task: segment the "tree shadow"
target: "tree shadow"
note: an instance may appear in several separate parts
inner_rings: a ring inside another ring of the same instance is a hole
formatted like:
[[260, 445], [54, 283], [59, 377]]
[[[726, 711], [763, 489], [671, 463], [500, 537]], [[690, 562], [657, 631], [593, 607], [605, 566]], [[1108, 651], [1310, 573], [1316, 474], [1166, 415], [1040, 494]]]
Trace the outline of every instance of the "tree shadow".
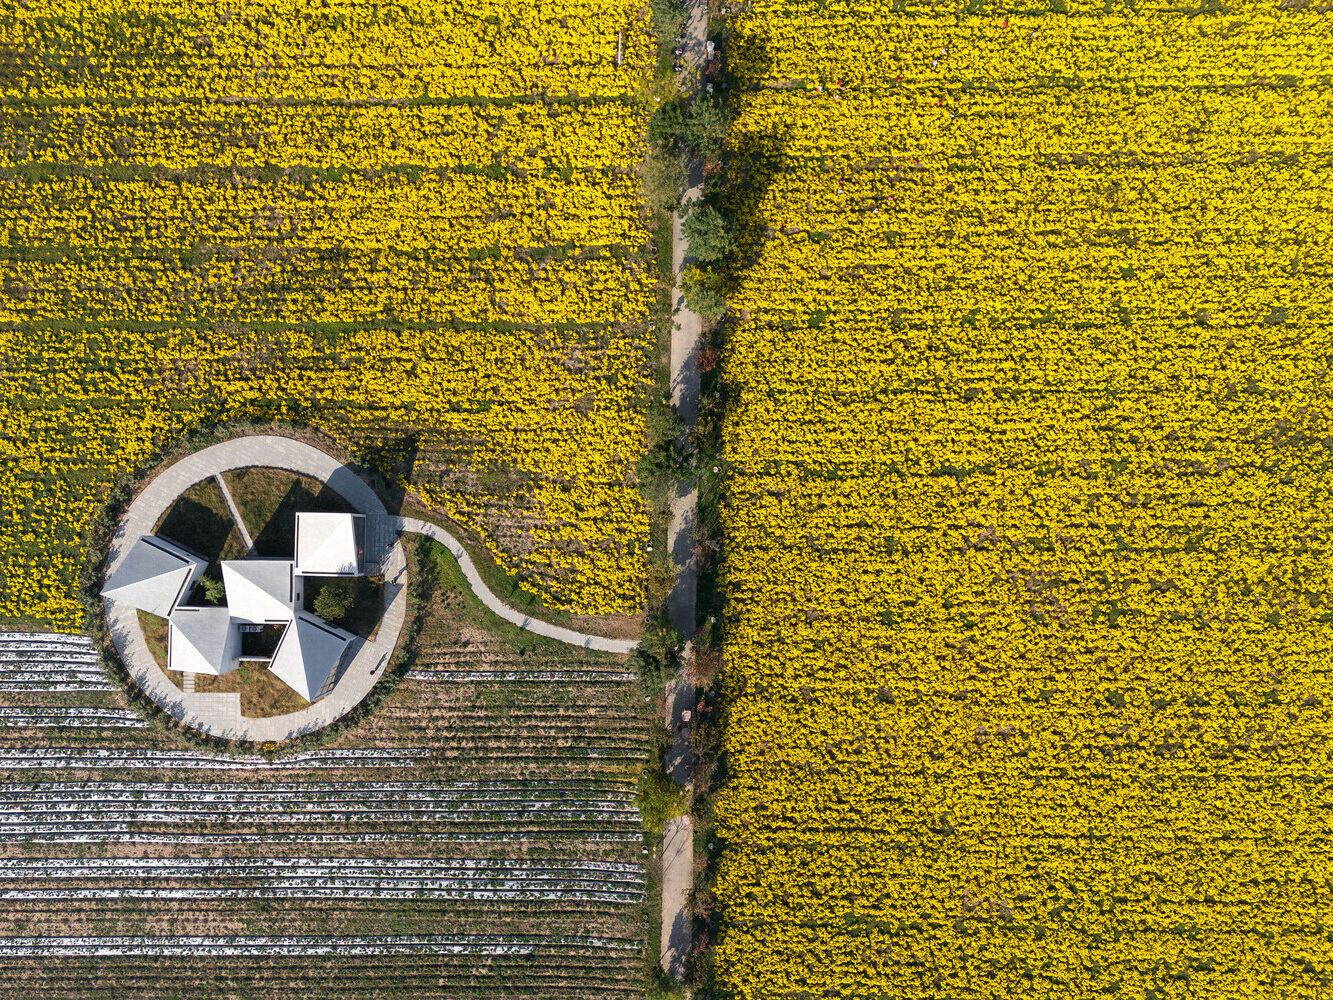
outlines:
[[723, 172], [725, 190], [720, 194], [724, 212], [733, 224], [733, 250], [723, 269], [724, 292], [729, 296], [736, 291], [744, 271], [757, 263], [763, 244], [773, 234], [759, 212], [775, 180], [783, 170], [790, 139], [789, 128], [779, 124], [769, 124], [765, 128], [740, 132], [735, 126], [765, 87], [754, 84], [769, 78], [773, 63], [770, 40], [762, 36], [746, 36], [730, 43], [725, 84], [732, 109], [732, 121]]
[[414, 432], [378, 441], [365, 442], [354, 450], [351, 465], [355, 471], [368, 480], [379, 496], [389, 514], [399, 514], [407, 496], [407, 483], [411, 481], [421, 449], [421, 432]]

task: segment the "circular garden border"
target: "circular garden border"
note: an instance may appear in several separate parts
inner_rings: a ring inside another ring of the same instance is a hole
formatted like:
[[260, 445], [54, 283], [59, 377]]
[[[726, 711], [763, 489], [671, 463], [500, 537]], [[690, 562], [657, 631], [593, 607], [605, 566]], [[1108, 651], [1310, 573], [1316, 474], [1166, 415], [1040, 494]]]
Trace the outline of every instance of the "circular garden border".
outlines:
[[347, 466], [319, 448], [287, 436], [264, 434], [233, 437], [185, 456], [158, 473], [128, 505], [118, 521], [105, 564], [105, 575], [108, 579], [140, 536], [153, 533], [154, 526], [181, 494], [195, 484], [220, 473], [250, 467], [277, 468], [317, 479], [367, 516], [367, 562], [378, 563], [385, 580], [381, 621], [374, 640], [358, 638], [351, 660], [327, 695], [298, 712], [263, 718], [247, 718], [240, 713], [240, 696], [236, 693], [187, 693], [176, 687], [162, 671], [148, 648], [135, 610], [124, 603], [105, 602], [106, 628], [127, 672], [142, 693], [182, 725], [215, 738], [256, 743], [281, 743], [321, 730], [353, 710], [366, 697], [390, 664], [407, 614], [407, 561], [393, 520], [375, 491]]

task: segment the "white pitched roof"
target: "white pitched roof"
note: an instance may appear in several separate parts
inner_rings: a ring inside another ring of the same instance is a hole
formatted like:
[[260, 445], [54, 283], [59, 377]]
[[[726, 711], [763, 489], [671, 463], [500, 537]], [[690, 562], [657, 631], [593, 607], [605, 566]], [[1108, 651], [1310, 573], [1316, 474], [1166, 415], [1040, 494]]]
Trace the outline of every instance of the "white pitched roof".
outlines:
[[295, 569], [298, 574], [323, 575], [360, 575], [359, 543], [364, 535], [364, 515], [345, 513], [298, 512], [296, 516], [295, 541]]
[[205, 563], [182, 548], [158, 536], [144, 535], [137, 540], [101, 591], [103, 597], [128, 604], [140, 610], [168, 618], [177, 605], [188, 597], [191, 587], [204, 571]]
[[270, 663], [270, 669], [285, 683], [308, 701], [313, 700], [340, 661], [347, 647], [355, 637], [306, 612], [298, 612], [293, 621], [287, 628]]
[[239, 631], [234, 627], [228, 607], [187, 607], [176, 609], [169, 618], [168, 668], [172, 670], [216, 675], [228, 672], [238, 665]]
[[290, 621], [293, 616], [294, 593], [293, 561], [278, 559], [224, 560], [221, 565], [227, 603], [233, 617], [241, 621], [260, 624]]

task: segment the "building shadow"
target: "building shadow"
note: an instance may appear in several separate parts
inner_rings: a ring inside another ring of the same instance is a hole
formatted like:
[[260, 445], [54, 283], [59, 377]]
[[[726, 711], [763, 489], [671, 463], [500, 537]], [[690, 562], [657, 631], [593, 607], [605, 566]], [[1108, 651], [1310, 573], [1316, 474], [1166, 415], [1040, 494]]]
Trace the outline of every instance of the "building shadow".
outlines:
[[296, 516], [298, 512], [355, 512], [356, 508], [339, 492], [328, 484], [321, 485], [320, 490], [312, 491], [299, 479], [290, 485], [266, 523], [254, 537], [253, 555], [268, 558], [294, 558]]
[[233, 528], [232, 520], [198, 501], [182, 496], [174, 501], [155, 532], [208, 562], [211, 571], [216, 571], [228, 538]]

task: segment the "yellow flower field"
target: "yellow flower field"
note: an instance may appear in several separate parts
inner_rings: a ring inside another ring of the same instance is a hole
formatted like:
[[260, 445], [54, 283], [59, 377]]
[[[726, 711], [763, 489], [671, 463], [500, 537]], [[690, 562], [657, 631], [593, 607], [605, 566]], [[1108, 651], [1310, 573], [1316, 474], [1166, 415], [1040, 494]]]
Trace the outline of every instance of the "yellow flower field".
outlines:
[[82, 616], [75, 597], [82, 533], [105, 488], [183, 434], [221, 421], [284, 418], [323, 428], [373, 463], [381, 453], [414, 460], [407, 484], [480, 531], [504, 569], [524, 575], [552, 606], [593, 614], [641, 608], [648, 515], [628, 473], [643, 447], [643, 389], [652, 383], [649, 310], [655, 273], [635, 178], [646, 115], [640, 95], [654, 52], [644, 13], [634, 4], [563, 3], [554, 8], [504, 2], [395, 4], [262, 2], [232, 6], [157, 0], [98, 3], [39, 0], [0, 13], [0, 438], [7, 462], [0, 484], [0, 616], [77, 630]]
[[1197, 11], [1056, 2], [1051, 12], [789, 0], [759, 4], [737, 24], [729, 58], [740, 83], [731, 141], [743, 260], [723, 364], [731, 408], [723, 435], [730, 474], [725, 510], [730, 783], [717, 810], [728, 850], [718, 888], [725, 915], [718, 957], [723, 982], [741, 997], [1310, 997], [1327, 991], [1333, 907], [1327, 894], [1333, 742], [1333, 565], [1330, 561], [1333, 316], [1333, 16], [1309, 4], [1241, 4]]

